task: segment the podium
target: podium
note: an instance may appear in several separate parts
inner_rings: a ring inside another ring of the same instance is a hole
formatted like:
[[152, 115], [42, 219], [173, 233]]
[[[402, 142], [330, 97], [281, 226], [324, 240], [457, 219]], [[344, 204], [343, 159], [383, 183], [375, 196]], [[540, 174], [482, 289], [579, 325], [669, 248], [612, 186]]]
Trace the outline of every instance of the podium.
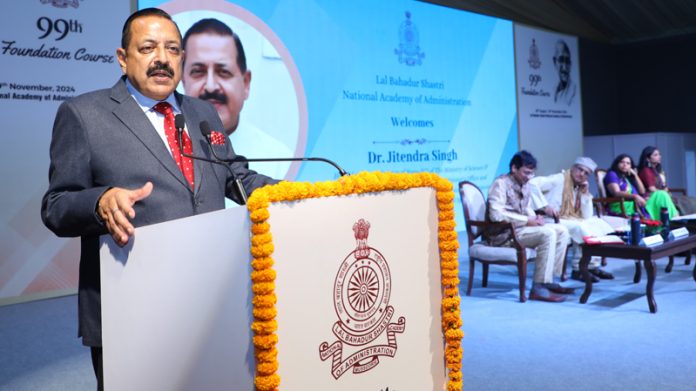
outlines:
[[316, 184], [283, 182], [259, 189], [249, 198], [248, 209], [239, 207], [136, 229], [134, 240], [122, 249], [103, 236], [101, 249], [104, 376], [106, 390], [230, 390], [387, 389], [450, 390], [461, 389], [461, 321], [459, 310], [457, 248], [451, 183], [434, 174], [363, 173]]

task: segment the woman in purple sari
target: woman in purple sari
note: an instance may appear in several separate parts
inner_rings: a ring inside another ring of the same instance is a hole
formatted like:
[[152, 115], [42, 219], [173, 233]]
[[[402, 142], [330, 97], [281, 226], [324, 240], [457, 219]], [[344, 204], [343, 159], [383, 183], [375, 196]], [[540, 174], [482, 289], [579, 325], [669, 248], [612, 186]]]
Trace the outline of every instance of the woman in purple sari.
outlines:
[[[619, 154], [614, 160], [604, 179], [604, 184], [609, 196], [622, 197], [628, 200], [623, 202], [625, 212], [629, 216], [635, 213], [638, 213], [647, 218], [651, 218], [650, 214], [645, 210], [646, 200], [640, 195], [645, 193], [645, 188], [638, 175], [635, 169], [632, 158], [626, 154]], [[618, 216], [622, 214], [621, 205], [617, 202], [609, 204], [610, 213]]]

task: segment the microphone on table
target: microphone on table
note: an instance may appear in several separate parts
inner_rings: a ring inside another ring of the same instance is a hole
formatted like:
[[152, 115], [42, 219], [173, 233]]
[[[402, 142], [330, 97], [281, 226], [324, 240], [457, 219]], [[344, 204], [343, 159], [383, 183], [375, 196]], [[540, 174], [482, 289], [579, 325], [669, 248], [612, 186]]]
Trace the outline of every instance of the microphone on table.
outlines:
[[[182, 156], [193, 159], [225, 166], [228, 170], [235, 183], [236, 188], [242, 201], [242, 205], [246, 204], [248, 197], [240, 179], [235, 175], [228, 163], [217, 158], [213, 152], [216, 159], [215, 160], [197, 156], [190, 154], [186, 154], [183, 149], [182, 137], [185, 125], [185, 117], [181, 114], [177, 114], [174, 119], [177, 132], [178, 143]], [[210, 141], [208, 137], [205, 138], [210, 146]], [[207, 126], [207, 121], [202, 121], [201, 126], [204, 122]], [[210, 132], [208, 125], [208, 133]]]
[[[281, 158], [248, 158], [239, 155], [233, 159], [223, 159], [216, 155], [214, 148], [211, 147], [212, 154], [219, 161], [228, 163], [241, 162], [275, 162], [298, 161], [320, 161], [331, 165], [338, 170], [340, 176], [348, 175], [349, 174], [334, 162], [326, 158], [314, 157], [303, 157]], [[210, 145], [211, 143], [211, 130], [208, 122], [203, 120], [200, 124], [200, 128], [201, 132]]]

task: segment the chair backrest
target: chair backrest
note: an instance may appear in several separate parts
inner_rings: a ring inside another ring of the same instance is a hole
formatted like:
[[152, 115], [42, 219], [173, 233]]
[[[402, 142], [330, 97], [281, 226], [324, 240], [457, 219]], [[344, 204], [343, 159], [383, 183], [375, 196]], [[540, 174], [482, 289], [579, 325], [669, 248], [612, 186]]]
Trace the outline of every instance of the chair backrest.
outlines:
[[606, 189], [604, 183], [604, 179], [607, 173], [607, 170], [603, 169], [596, 169], [595, 172], [595, 178], [597, 183], [597, 187], [599, 195], [599, 197], [603, 198], [607, 198], [607, 194]]
[[478, 221], [485, 221], [486, 207], [486, 201], [482, 192], [474, 183], [467, 181], [461, 181], [459, 184], [459, 189], [467, 231], [469, 238], [469, 245], [480, 235], [482, 230], [469, 224], [469, 220]]

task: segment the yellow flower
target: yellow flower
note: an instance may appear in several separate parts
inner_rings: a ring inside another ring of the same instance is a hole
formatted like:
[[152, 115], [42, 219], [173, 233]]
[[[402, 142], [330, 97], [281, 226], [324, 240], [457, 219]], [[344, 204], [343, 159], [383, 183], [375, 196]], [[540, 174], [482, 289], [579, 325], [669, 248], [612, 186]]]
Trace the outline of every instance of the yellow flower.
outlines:
[[273, 362], [277, 360], [277, 352], [276, 348], [264, 349], [258, 347], [256, 349], [255, 348], [257, 360], [260, 362]]
[[268, 376], [257, 376], [255, 380], [255, 385], [258, 390], [263, 391], [272, 391], [277, 390], [280, 384], [280, 378], [277, 374], [273, 374]]
[[262, 258], [256, 258], [252, 261], [251, 265], [254, 270], [262, 270], [267, 269], [272, 267], [274, 263], [274, 260], [270, 257], [264, 257]]
[[277, 344], [278, 340], [277, 335], [273, 334], [265, 335], [262, 336], [258, 335], [253, 337], [253, 341], [254, 345], [260, 348], [265, 349], [269, 349], [273, 347]]
[[277, 371], [278, 367], [278, 363], [276, 362], [270, 362], [268, 363], [263, 363], [257, 364], [256, 369], [259, 374], [268, 376], [273, 374]]
[[264, 270], [254, 271], [251, 274], [251, 280], [254, 282], [272, 282], [275, 280], [276, 274], [275, 270], [269, 268]]
[[267, 232], [270, 231], [270, 226], [267, 222], [264, 222], [260, 223], [252, 224], [251, 228], [252, 234], [262, 234]]
[[259, 295], [264, 294], [268, 294], [274, 292], [275, 288], [275, 284], [273, 283], [253, 283], [252, 286], [252, 292], [255, 294]]
[[269, 321], [274, 319], [277, 314], [277, 309], [274, 307], [267, 308], [259, 307], [254, 307], [252, 310], [252, 314], [253, 314], [255, 318], [265, 321]]
[[252, 303], [254, 306], [265, 307], [270, 307], [276, 304], [277, 300], [277, 298], [275, 294], [270, 294], [266, 295], [255, 295], [253, 299], [252, 298]]
[[266, 243], [268, 244], [263, 244], [256, 246], [252, 246], [251, 251], [252, 256], [255, 258], [263, 257], [267, 257], [271, 255], [274, 251], [274, 247], [272, 243]]
[[277, 320], [271, 320], [269, 321], [258, 321], [252, 322], [251, 328], [255, 333], [260, 334], [268, 334], [273, 332], [277, 330]]

